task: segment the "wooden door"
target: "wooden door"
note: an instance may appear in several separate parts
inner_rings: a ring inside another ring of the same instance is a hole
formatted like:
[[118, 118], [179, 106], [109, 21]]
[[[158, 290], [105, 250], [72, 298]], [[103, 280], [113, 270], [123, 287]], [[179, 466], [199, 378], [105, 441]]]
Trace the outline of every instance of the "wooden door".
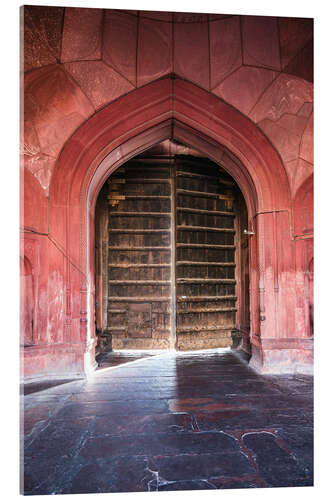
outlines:
[[170, 349], [171, 327], [171, 244], [172, 240], [171, 229], [171, 199], [170, 160], [144, 160], [136, 159], [127, 163], [112, 176], [109, 181], [109, 285], [108, 308], [108, 330], [112, 337], [112, 349]]
[[112, 349], [163, 349], [176, 347], [181, 350], [232, 346], [231, 331], [235, 325], [236, 300], [235, 293], [235, 246], [234, 241], [233, 180], [226, 174], [222, 175], [220, 167], [208, 160], [185, 156], [165, 158], [136, 159], [128, 162], [109, 179], [109, 251], [108, 331], [112, 336]]
[[236, 302], [235, 289], [235, 257], [233, 197], [233, 180], [226, 174], [222, 175], [219, 167], [207, 159], [177, 158], [175, 167], [176, 183], [176, 212], [177, 216], [176, 237], [176, 263], [177, 327], [176, 331], [177, 348], [181, 350], [222, 347], [232, 346], [231, 332], [235, 325]]

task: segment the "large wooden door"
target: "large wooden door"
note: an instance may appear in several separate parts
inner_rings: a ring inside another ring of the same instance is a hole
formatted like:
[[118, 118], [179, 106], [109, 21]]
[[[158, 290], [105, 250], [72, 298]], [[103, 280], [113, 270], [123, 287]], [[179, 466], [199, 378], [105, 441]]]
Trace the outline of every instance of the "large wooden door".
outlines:
[[108, 330], [112, 338], [112, 349], [165, 349], [175, 347], [180, 350], [231, 346], [231, 332], [235, 325], [236, 300], [235, 293], [235, 257], [233, 196], [233, 181], [216, 165], [208, 160], [185, 156], [166, 158], [135, 159], [128, 162], [109, 179], [109, 185]]
[[136, 159], [127, 163], [109, 179], [109, 265], [108, 330], [112, 337], [112, 349], [166, 349], [171, 347], [171, 250], [172, 237], [171, 230], [171, 189], [170, 160], [144, 160]]
[[178, 349], [182, 350], [231, 346], [231, 332], [235, 325], [236, 303], [235, 290], [235, 256], [233, 198], [233, 182], [227, 174], [222, 175], [220, 167], [207, 160], [183, 158], [177, 158], [175, 166], [176, 184], [176, 212], [177, 216], [176, 237], [176, 284], [177, 306], [176, 312], [177, 324], [176, 336]]

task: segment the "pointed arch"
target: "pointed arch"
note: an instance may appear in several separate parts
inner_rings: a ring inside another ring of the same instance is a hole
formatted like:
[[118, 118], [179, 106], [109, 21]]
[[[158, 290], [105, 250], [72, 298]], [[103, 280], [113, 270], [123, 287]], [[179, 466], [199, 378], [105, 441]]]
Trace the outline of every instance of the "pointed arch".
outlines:
[[152, 146], [166, 139], [176, 139], [204, 153], [231, 174], [241, 189], [247, 205], [250, 222], [256, 235], [250, 241], [251, 306], [251, 340], [257, 365], [263, 364], [262, 338], [289, 336], [294, 327], [290, 318], [280, 321], [277, 316], [276, 303], [282, 304], [287, 300], [285, 315], [294, 309], [294, 298], [290, 299], [290, 284], [287, 289], [278, 287], [281, 275], [293, 267], [293, 253], [290, 235], [291, 205], [289, 184], [283, 163], [273, 146], [256, 125], [234, 108], [219, 98], [187, 81], [170, 75], [131, 92], [108, 105], [85, 122], [67, 142], [61, 153], [54, 171], [50, 188], [50, 232], [53, 238], [66, 253], [65, 267], [62, 271], [66, 285], [66, 309], [64, 313], [64, 337], [71, 342], [81, 342], [85, 353], [85, 365], [87, 370], [94, 366], [94, 280], [93, 243], [94, 207], [99, 190], [108, 176], [121, 164]]

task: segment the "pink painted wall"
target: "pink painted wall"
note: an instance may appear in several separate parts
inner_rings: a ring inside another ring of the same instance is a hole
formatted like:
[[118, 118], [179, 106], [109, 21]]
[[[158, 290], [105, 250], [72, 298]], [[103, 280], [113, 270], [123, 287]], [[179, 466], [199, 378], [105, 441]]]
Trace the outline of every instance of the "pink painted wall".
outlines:
[[[24, 132], [22, 153], [25, 167], [22, 224], [23, 253], [31, 262], [36, 301], [35, 344], [26, 356], [26, 374], [66, 369], [80, 372], [85, 344], [85, 330], [82, 326], [82, 309], [79, 295], [73, 298], [68, 287], [82, 288], [82, 270], [80, 266], [80, 246], [73, 244], [80, 233], [80, 207], [71, 206], [74, 233], [67, 234], [65, 222], [71, 201], [76, 197], [70, 164], [63, 172], [61, 183], [53, 184], [53, 175], [64, 146], [89, 118], [98, 119], [98, 112], [112, 103], [117, 114], [118, 99], [172, 73], [192, 83], [206, 92], [235, 108], [261, 132], [278, 153], [286, 174], [291, 207], [290, 214], [269, 214], [258, 216], [263, 231], [274, 239], [276, 256], [269, 252], [265, 257], [265, 266], [278, 257], [283, 275], [276, 286], [276, 275], [267, 273], [266, 280], [289, 307], [280, 310], [279, 323], [274, 326], [276, 332], [284, 331], [287, 338], [309, 338], [311, 331], [311, 318], [304, 315], [304, 309], [313, 309], [310, 263], [313, 256], [313, 228], [311, 224], [313, 209], [313, 191], [309, 180], [313, 174], [313, 94], [311, 50], [313, 35], [312, 20], [266, 17], [122, 11], [52, 7], [24, 7]], [[265, 315], [275, 308], [275, 299], [265, 294]], [[70, 178], [73, 192], [63, 197], [61, 191]], [[59, 190], [56, 203], [50, 211], [50, 193]], [[68, 362], [59, 362], [66, 346], [70, 345]], [[281, 234], [289, 234], [291, 245], [286, 247], [280, 239]], [[79, 156], [83, 143], [77, 142], [71, 145]], [[179, 101], [175, 111], [182, 115], [185, 106]], [[149, 95], [141, 94], [148, 102], [155, 98], [152, 88]], [[134, 118], [128, 118], [133, 127], [138, 126]], [[294, 356], [300, 345], [294, 342]], [[252, 248], [253, 255], [261, 249]], [[40, 363], [33, 361], [38, 354]]]

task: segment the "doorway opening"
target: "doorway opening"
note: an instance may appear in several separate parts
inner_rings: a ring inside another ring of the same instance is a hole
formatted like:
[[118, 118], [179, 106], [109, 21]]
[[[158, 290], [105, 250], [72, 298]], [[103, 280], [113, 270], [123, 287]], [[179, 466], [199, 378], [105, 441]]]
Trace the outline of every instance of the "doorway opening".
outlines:
[[100, 190], [95, 209], [96, 329], [98, 341], [96, 348], [96, 355], [115, 350], [192, 350], [242, 346], [246, 350], [249, 345], [249, 260], [248, 237], [243, 231], [248, 228], [248, 216], [244, 198], [233, 178], [220, 166], [195, 150], [175, 141], [166, 140], [128, 161], [111, 174]]

